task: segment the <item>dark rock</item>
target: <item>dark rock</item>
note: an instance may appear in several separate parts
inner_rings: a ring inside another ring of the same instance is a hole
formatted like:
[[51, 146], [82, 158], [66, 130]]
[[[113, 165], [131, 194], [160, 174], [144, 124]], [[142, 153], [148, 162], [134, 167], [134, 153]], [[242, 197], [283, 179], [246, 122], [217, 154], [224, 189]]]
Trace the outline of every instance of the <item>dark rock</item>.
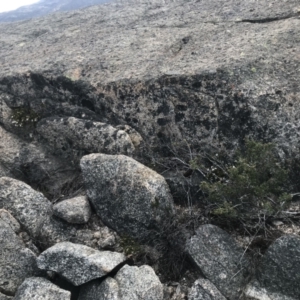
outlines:
[[75, 150], [80, 151], [84, 154], [95, 153], [118, 154], [123, 154], [130, 155], [134, 151], [134, 147], [129, 136], [125, 131], [117, 129], [109, 125], [103, 123], [69, 117], [70, 118], [54, 118], [44, 119], [37, 124], [37, 130], [42, 137], [46, 139], [48, 144], [64, 156], [73, 158], [72, 152]]
[[193, 285], [189, 294], [188, 297], [189, 300], [226, 300], [226, 299], [220, 292], [209, 280], [203, 279], [198, 279]]
[[43, 252], [38, 258], [37, 262], [40, 269], [45, 270], [55, 271], [70, 282], [76, 286], [83, 284], [97, 278], [101, 278], [110, 272], [119, 265], [126, 260], [124, 255], [120, 253], [107, 251], [98, 251], [86, 246], [75, 244], [67, 242], [57, 244]]
[[135, 238], [144, 239], [148, 237], [151, 230], [158, 230], [163, 221], [173, 215], [174, 211], [172, 197], [169, 191], [167, 184], [162, 176], [131, 158], [121, 155], [116, 156], [101, 154], [92, 154], [82, 158], [81, 163], [81, 167], [87, 190], [87, 194], [97, 213], [106, 225], [114, 229], [119, 233], [128, 234]]
[[13, 297], [8, 296], [1, 293], [0, 294], [0, 300], [13, 300]]
[[34, 276], [38, 276], [41, 272], [38, 270], [36, 262], [36, 257], [34, 253], [25, 247], [21, 241], [16, 235], [12, 228], [6, 223], [0, 220], [0, 243], [1, 247], [0, 256], [0, 291], [8, 295], [14, 295], [17, 289], [26, 277]]
[[[261, 290], [265, 290], [269, 296], [276, 297], [273, 295], [280, 294], [275, 298], [284, 297], [290, 297], [296, 299], [300, 299], [300, 287], [299, 285], [300, 275], [299, 271], [300, 267], [300, 239], [298, 236], [286, 235], [276, 240], [270, 247], [269, 247], [260, 264], [256, 276]], [[258, 300], [263, 298], [254, 298]]]
[[208, 280], [212, 282], [225, 297], [231, 300], [239, 299], [240, 296], [245, 286], [248, 282], [249, 271], [250, 263], [244, 252], [230, 235], [221, 229], [213, 225], [201, 225], [196, 231], [196, 235], [189, 240], [187, 244], [187, 251], [191, 258], [197, 265]]
[[70, 199], [64, 200], [58, 203], [53, 206], [53, 211], [54, 215], [68, 222], [68, 223], [81, 224], [87, 223], [91, 216], [91, 208], [89, 203], [86, 197], [84, 196], [80, 196]]
[[31, 278], [27, 278], [22, 284], [19, 288], [15, 296], [14, 300], [30, 300], [34, 299], [39, 300], [71, 300], [71, 292], [61, 289], [46, 279], [38, 277], [33, 277]]

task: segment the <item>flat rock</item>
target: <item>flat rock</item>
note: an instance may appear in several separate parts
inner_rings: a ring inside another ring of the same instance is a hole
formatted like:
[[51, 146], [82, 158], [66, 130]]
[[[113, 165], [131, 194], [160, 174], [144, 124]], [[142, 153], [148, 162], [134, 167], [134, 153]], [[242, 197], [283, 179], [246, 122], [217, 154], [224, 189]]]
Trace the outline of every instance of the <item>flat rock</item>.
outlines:
[[91, 216], [91, 208], [87, 198], [84, 196], [81, 196], [70, 199], [64, 200], [58, 203], [53, 206], [53, 211], [54, 215], [68, 222], [68, 223], [81, 224], [87, 223]]
[[139, 267], [125, 265], [125, 266], [120, 269], [114, 278], [107, 277], [103, 282], [95, 281], [89, 283], [82, 287], [80, 293], [79, 300], [96, 300], [100, 299], [115, 300], [163, 300], [163, 287], [161, 283], [152, 268], [146, 265]]
[[278, 239], [269, 247], [262, 260], [257, 271], [256, 277], [261, 289], [263, 289], [269, 294], [277, 295], [278, 293], [277, 299], [284, 296], [296, 299], [300, 299], [300, 288], [299, 283], [300, 279], [300, 275], [299, 271], [300, 267], [300, 239], [298, 236], [290, 235], [285, 235]]
[[38, 258], [37, 262], [39, 269], [56, 272], [76, 286], [83, 284], [97, 278], [101, 278], [110, 272], [116, 267], [125, 261], [125, 256], [121, 253], [106, 251], [99, 251], [83, 245], [75, 244], [68, 242], [63, 242], [57, 244], [43, 252]]
[[199, 268], [207, 279], [212, 282], [221, 293], [227, 298], [231, 300], [239, 299], [243, 289], [248, 282], [249, 270], [249, 262], [242, 248], [240, 248], [232, 237], [227, 233], [218, 227], [213, 225], [201, 225], [196, 231], [196, 235], [191, 238], [187, 243], [187, 251], [191, 258]]
[[14, 300], [33, 300], [31, 299], [40, 300], [71, 300], [71, 293], [68, 291], [62, 289], [52, 283], [48, 280], [44, 278], [36, 277], [27, 278], [22, 284], [19, 288], [15, 296]]
[[21, 241], [10, 226], [2, 220], [0, 220], [0, 243], [1, 247], [0, 256], [0, 290], [8, 295], [14, 295], [14, 294], [19, 286], [25, 278], [33, 276], [37, 276], [41, 273], [38, 268], [36, 262], [36, 257], [34, 253], [25, 247]]
[[226, 300], [226, 299], [220, 292], [209, 280], [203, 279], [201, 278], [196, 281], [193, 285], [188, 295], [188, 300]]
[[48, 145], [66, 156], [68, 155], [68, 151], [79, 150], [86, 154], [91, 153], [122, 154], [130, 155], [135, 150], [130, 137], [125, 131], [117, 129], [107, 124], [88, 120], [84, 120], [72, 117], [62, 118], [53, 118], [44, 119], [37, 124], [37, 130], [41, 136], [47, 140]]
[[174, 213], [173, 200], [166, 182], [162, 176], [131, 158], [121, 155], [91, 154], [82, 158], [80, 164], [87, 191], [87, 195], [97, 213], [105, 224], [119, 233], [128, 234], [135, 238], [146, 239], [151, 229], [158, 230], [160, 224]]

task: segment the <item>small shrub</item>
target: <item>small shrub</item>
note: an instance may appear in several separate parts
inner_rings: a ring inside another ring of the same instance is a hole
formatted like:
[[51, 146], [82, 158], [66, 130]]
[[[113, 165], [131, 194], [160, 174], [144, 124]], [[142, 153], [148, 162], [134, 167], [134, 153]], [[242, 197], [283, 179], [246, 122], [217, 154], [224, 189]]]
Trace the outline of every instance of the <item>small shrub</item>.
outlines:
[[237, 218], [253, 217], [254, 214], [274, 215], [284, 209], [291, 199], [291, 195], [286, 192], [287, 188], [288, 172], [282, 165], [274, 150], [274, 145], [270, 143], [265, 144], [247, 140], [244, 153], [238, 153], [235, 165], [230, 166], [226, 168], [226, 174], [222, 173], [224, 176], [220, 177], [216, 176], [214, 180], [210, 182], [203, 182], [200, 187], [206, 195], [210, 203], [215, 205], [211, 212], [216, 215]]

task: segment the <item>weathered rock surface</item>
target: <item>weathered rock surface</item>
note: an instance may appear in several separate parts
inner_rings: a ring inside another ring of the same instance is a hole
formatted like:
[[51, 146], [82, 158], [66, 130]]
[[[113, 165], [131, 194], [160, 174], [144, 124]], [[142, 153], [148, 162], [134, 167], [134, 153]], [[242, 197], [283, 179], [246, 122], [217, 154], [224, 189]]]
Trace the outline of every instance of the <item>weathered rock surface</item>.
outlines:
[[256, 139], [272, 140], [287, 151], [293, 151], [293, 147], [299, 147], [297, 112], [299, 108], [298, 70], [299, 66], [299, 4], [298, 0], [276, 1], [270, 5], [269, 1], [239, 1], [221, 2], [217, 0], [209, 1], [139, 1], [135, 0], [93, 7], [63, 15], [58, 14], [22, 23], [0, 25], [1, 92], [8, 94], [7, 105], [12, 108], [28, 107], [37, 112], [40, 118], [57, 115], [65, 117], [68, 113], [65, 105], [84, 107], [93, 114], [100, 116], [101, 121], [112, 125], [127, 124], [139, 130], [145, 140], [152, 146], [174, 145], [178, 142], [177, 148], [186, 148], [186, 143], [181, 143], [185, 138], [190, 145], [236, 147], [248, 134]]
[[121, 155], [116, 156], [101, 154], [92, 154], [82, 158], [81, 163], [81, 167], [87, 190], [87, 195], [92, 203], [97, 213], [100, 217], [109, 227], [114, 229], [119, 233], [128, 234], [135, 238], [144, 239], [149, 235], [151, 230], [157, 230], [162, 222], [173, 214], [173, 201], [167, 184], [162, 176], [131, 158]]
[[78, 300], [95, 300], [99, 299], [114, 300], [120, 300], [119, 295], [119, 287], [118, 282], [114, 279], [110, 277], [106, 278], [103, 282], [96, 281], [92, 281], [81, 287], [79, 296]]
[[37, 267], [36, 261], [36, 257], [33, 252], [26, 248], [20, 240], [16, 235], [12, 228], [8, 224], [1, 220], [0, 221], [0, 243], [1, 247], [0, 256], [0, 291], [8, 295], [14, 295], [18, 287], [23, 281], [26, 277], [37, 276], [41, 273]]
[[226, 300], [226, 299], [220, 292], [209, 280], [203, 279], [198, 279], [194, 284], [191, 289], [189, 293], [188, 298], [190, 300]]
[[119, 294], [120, 300], [137, 300], [141, 299], [148, 300], [163, 300], [163, 287], [157, 276], [152, 268], [146, 265], [139, 267], [134, 266], [132, 267], [125, 265], [117, 274], [114, 279], [118, 282], [119, 288]]
[[125, 131], [117, 129], [109, 125], [103, 123], [84, 120], [72, 117], [64, 118], [53, 118], [44, 119], [37, 124], [37, 130], [41, 136], [47, 140], [48, 145], [57, 150], [58, 153], [67, 156], [68, 152], [77, 151], [82, 151], [83, 154], [94, 153], [121, 154], [130, 155], [134, 151], [134, 147], [129, 136]]
[[241, 249], [230, 235], [216, 226], [212, 225], [201, 225], [196, 231], [196, 235], [191, 238], [187, 243], [187, 251], [191, 258], [200, 269], [208, 280], [211, 281], [224, 296], [231, 300], [239, 299], [243, 289], [248, 282], [249, 270], [249, 262], [242, 248]]
[[36, 191], [23, 182], [7, 177], [2, 177], [0, 180], [0, 208], [3, 208], [9, 211], [17, 220], [28, 233], [34, 242], [38, 242], [42, 248], [46, 248], [58, 242], [72, 239], [76, 234], [75, 228], [61, 222], [52, 218], [52, 206], [49, 200], [43, 196], [43, 194]]
[[53, 211], [54, 215], [70, 223], [78, 224], [82, 224], [87, 223], [91, 216], [91, 208], [86, 196], [80, 196], [70, 199], [64, 200], [58, 203], [53, 206]]
[[63, 242], [57, 244], [43, 252], [38, 258], [37, 262], [39, 269], [57, 272], [59, 274], [76, 286], [83, 284], [97, 278], [101, 278], [110, 272], [116, 267], [126, 260], [125, 256], [121, 253], [106, 251], [99, 251], [83, 245], [74, 244], [69, 242]]
[[260, 300], [267, 296], [271, 299], [300, 299], [300, 289], [299, 284], [300, 276], [299, 272], [300, 264], [300, 240], [299, 236], [287, 235], [278, 239], [269, 247], [262, 260], [257, 271], [257, 281], [248, 287], [247, 292], [248, 295]]
[[20, 224], [18, 222], [9, 212], [4, 209], [0, 209], [0, 220], [1, 220], [11, 227], [11, 228], [15, 233], [19, 233], [21, 228], [20, 229]]
[[48, 280], [44, 278], [38, 277], [33, 277], [31, 278], [27, 278], [22, 284], [19, 288], [15, 296], [14, 300], [33, 300], [31, 299], [40, 300], [71, 300], [71, 292], [61, 289], [52, 283]]
[[80, 292], [79, 300], [95, 300], [99, 299], [116, 300], [163, 300], [163, 287], [152, 268], [146, 265], [139, 267], [131, 267], [126, 265], [121, 269], [120, 269], [114, 279], [109, 277], [102, 282], [101, 283], [96, 281], [89, 283], [83, 287]]

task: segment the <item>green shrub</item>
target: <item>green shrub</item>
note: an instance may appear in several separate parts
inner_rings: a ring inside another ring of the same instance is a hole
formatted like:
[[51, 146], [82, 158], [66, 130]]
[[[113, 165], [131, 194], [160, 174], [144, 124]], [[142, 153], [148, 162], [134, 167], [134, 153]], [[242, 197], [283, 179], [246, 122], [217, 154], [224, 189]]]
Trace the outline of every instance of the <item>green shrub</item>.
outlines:
[[287, 188], [288, 174], [287, 170], [282, 166], [280, 161], [274, 150], [274, 145], [270, 143], [265, 144], [258, 142], [247, 140], [244, 153], [238, 153], [235, 164], [226, 168], [226, 173], [222, 172], [223, 176], [215, 176], [211, 182], [203, 182], [200, 187], [206, 195], [209, 201], [213, 205], [212, 214], [235, 218], [253, 217], [253, 214], [273, 215], [283, 210], [291, 199], [291, 195], [286, 192]]

